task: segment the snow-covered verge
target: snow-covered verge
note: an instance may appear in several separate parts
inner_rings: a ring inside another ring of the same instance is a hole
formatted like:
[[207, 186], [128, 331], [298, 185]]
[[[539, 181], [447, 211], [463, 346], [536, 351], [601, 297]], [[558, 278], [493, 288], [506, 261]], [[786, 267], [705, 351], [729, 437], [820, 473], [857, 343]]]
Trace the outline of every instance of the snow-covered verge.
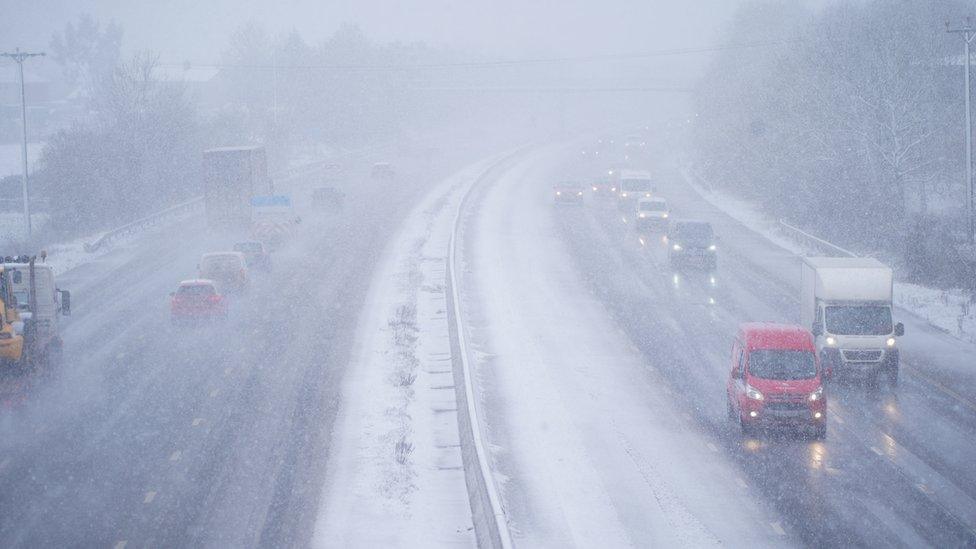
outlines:
[[[895, 305], [923, 319], [943, 331], [965, 341], [976, 342], [976, 306], [969, 302], [969, 298], [963, 290], [943, 290], [910, 283], [895, 281], [893, 300]], [[683, 169], [682, 174], [687, 184], [712, 205], [777, 245], [800, 256], [814, 253], [782, 231], [779, 221], [766, 214], [755, 204], [716, 189], [706, 187], [687, 171]]]
[[440, 184], [413, 210], [384, 253], [385, 258], [375, 273], [359, 324], [349, 371], [344, 381], [342, 409], [336, 423], [320, 514], [317, 520], [313, 541], [314, 547], [473, 546], [475, 542], [460, 449], [446, 297], [446, 260], [454, 213], [466, 189], [493, 159], [471, 165]]

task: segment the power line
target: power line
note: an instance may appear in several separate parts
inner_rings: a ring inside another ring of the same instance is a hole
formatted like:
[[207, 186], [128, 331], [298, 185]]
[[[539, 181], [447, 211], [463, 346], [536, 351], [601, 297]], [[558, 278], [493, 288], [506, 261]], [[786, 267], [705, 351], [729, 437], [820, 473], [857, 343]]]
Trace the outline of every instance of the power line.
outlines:
[[790, 44], [792, 41], [767, 41], [719, 45], [707, 47], [666, 49], [644, 52], [584, 56], [476, 61], [413, 64], [405, 65], [383, 64], [310, 64], [290, 65], [206, 63], [197, 64], [187, 63], [161, 63], [160, 66], [194, 68], [231, 69], [282, 70], [352, 70], [375, 71], [400, 71], [434, 69], [473, 68], [496, 68], [520, 66], [630, 60], [687, 55], [720, 51], [757, 48]]

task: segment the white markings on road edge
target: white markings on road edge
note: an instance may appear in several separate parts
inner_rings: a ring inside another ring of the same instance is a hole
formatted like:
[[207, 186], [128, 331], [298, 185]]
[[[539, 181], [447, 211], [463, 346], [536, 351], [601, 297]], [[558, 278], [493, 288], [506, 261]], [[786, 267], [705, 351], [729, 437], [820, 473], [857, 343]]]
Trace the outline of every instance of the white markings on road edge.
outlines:
[[736, 477], [736, 481], [739, 486], [743, 488], [747, 488], [748, 486], [746, 482], [740, 477]]
[[180, 450], [176, 450], [170, 455], [169, 460], [169, 461], [174, 462], [179, 461], [182, 457], [182, 451]]
[[152, 502], [155, 498], [157, 493], [156, 491], [148, 491], [145, 495], [144, 500], [144, 504], [148, 504]]
[[781, 536], [785, 536], [786, 534], [785, 530], [784, 530], [779, 522], [771, 522], [770, 525], [775, 532], [779, 535]]
[[120, 540], [115, 544], [113, 549], [124, 549], [127, 545], [127, 540]]
[[194, 418], [191, 425], [195, 427], [198, 426], [204, 422], [204, 419], [202, 418]]
[[876, 447], [872, 446], [871, 445], [870, 449], [879, 456], [883, 456], [884, 454], [881, 450]]
[[719, 451], [718, 449], [713, 443], [709, 442], [708, 441], [707, 446], [712, 452], [718, 453]]

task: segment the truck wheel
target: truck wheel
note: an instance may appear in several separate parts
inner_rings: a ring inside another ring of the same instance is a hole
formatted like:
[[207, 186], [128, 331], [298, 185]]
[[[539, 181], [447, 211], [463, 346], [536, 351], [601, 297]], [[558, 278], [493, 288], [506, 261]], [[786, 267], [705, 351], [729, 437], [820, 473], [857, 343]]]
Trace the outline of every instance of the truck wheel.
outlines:
[[742, 434], [746, 436], [755, 436], [757, 430], [756, 426], [749, 422], [745, 420], [740, 418], [740, 423]]
[[733, 406], [732, 405], [732, 401], [727, 399], [727, 416], [730, 421], [734, 421], [736, 418], [736, 414]]

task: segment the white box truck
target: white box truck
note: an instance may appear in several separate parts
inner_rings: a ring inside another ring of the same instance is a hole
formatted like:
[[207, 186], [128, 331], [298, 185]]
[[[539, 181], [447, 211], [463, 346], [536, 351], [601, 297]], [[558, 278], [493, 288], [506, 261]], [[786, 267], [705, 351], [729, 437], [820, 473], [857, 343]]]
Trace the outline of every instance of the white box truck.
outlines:
[[904, 334], [904, 326], [892, 320], [892, 298], [893, 270], [876, 259], [867, 258], [805, 257], [801, 269], [801, 320], [803, 325], [810, 327], [815, 337], [816, 347], [824, 367], [834, 374], [861, 377], [875, 383], [884, 374], [892, 385], [898, 384], [899, 356], [896, 338]]

